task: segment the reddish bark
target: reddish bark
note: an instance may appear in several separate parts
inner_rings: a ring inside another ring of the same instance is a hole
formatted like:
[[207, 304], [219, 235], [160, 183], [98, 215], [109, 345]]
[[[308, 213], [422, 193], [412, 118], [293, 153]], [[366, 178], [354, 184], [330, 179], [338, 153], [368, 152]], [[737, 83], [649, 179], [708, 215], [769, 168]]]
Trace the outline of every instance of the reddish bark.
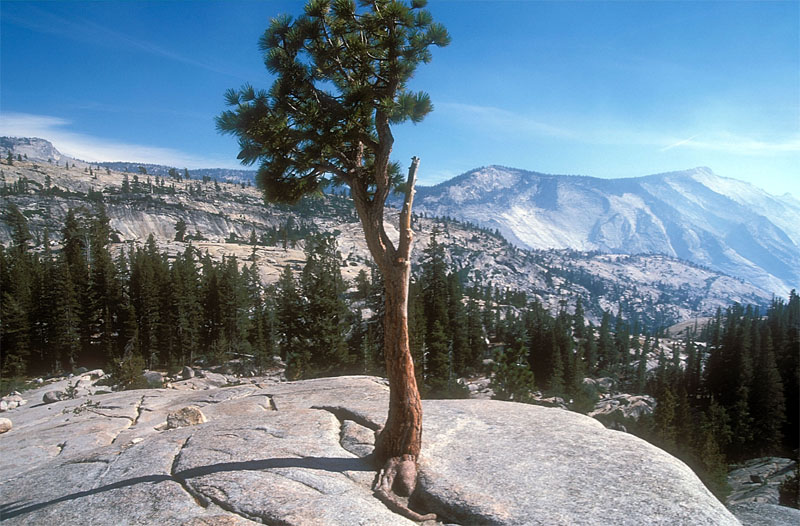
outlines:
[[419, 159], [415, 157], [409, 169], [404, 204], [400, 214], [399, 227], [400, 237], [396, 249], [386, 234], [383, 224], [384, 196], [382, 190], [388, 179], [379, 176], [378, 193], [370, 199], [364, 186], [351, 185], [355, 206], [361, 220], [368, 247], [384, 279], [385, 301], [384, 328], [384, 354], [390, 390], [389, 411], [385, 425], [376, 436], [375, 459], [383, 465], [374, 487], [375, 494], [392, 509], [413, 520], [422, 521], [435, 518], [432, 514], [422, 515], [410, 509], [397, 495], [408, 496], [414, 491], [417, 475], [416, 465], [421, 449], [422, 425], [422, 407], [410, 349], [407, 314], [410, 273], [410, 254], [413, 241], [411, 226], [411, 212]]

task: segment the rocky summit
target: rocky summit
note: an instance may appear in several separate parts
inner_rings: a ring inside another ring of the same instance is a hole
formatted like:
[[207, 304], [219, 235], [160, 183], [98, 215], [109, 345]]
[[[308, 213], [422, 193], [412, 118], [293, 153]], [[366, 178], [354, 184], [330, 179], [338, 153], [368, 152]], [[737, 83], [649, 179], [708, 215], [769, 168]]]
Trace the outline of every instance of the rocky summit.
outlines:
[[[14, 426], [0, 437], [0, 520], [7, 524], [180, 525], [387, 525], [414, 524], [386, 508], [370, 491], [376, 471], [370, 459], [374, 431], [384, 422], [389, 393], [385, 381], [374, 377], [340, 377], [292, 382], [253, 382], [219, 387], [195, 378], [169, 383], [168, 388], [92, 394], [46, 403], [40, 402], [51, 385], [22, 393], [29, 402], [5, 413]], [[716, 500], [687, 466], [664, 452], [629, 434], [608, 430], [591, 418], [559, 409], [488, 400], [426, 401], [420, 479], [410, 505], [423, 512], [435, 512], [441, 520], [427, 524], [500, 525], [738, 525], [739, 521]], [[197, 415], [175, 426], [167, 425], [177, 413]]]

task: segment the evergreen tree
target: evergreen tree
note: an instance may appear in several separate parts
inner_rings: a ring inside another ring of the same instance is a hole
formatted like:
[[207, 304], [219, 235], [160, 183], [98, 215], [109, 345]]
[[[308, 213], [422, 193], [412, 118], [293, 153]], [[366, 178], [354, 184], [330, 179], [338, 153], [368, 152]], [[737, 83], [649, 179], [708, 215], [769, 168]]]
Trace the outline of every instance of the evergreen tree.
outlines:
[[234, 255], [224, 258], [220, 266], [221, 271], [219, 284], [220, 292], [220, 322], [222, 330], [222, 335], [227, 346], [223, 346], [225, 353], [231, 356], [237, 356], [251, 352], [247, 336], [250, 322], [249, 315], [250, 306], [246, 286], [239, 271], [238, 260]]
[[573, 328], [574, 336], [579, 339], [584, 338], [585, 326], [585, 313], [582, 301], [580, 296], [578, 296], [576, 302], [575, 312], [573, 317], [574, 321]]
[[476, 298], [471, 295], [468, 300], [467, 307], [466, 330], [467, 342], [466, 347], [468, 353], [465, 360], [465, 366], [469, 368], [477, 368], [487, 349], [484, 331], [483, 328], [480, 307]]
[[784, 390], [779, 372], [776, 365], [770, 328], [766, 325], [764, 332], [753, 380], [752, 395], [750, 399], [750, 413], [753, 418], [753, 440], [756, 448], [764, 455], [778, 453], [781, 448], [783, 441], [782, 431], [786, 419], [785, 414]]
[[426, 358], [425, 382], [431, 392], [441, 392], [450, 382], [451, 366], [452, 368], [449, 340], [445, 330], [450, 324], [448, 313], [448, 290], [444, 247], [438, 242], [438, 237], [442, 232], [435, 226], [431, 233], [429, 245], [424, 251], [423, 261], [421, 266], [422, 274], [422, 289], [424, 306]]
[[201, 324], [201, 306], [199, 302], [200, 288], [200, 278], [197, 268], [194, 249], [188, 245], [181, 256], [177, 257], [170, 270], [170, 281], [173, 287], [172, 308], [175, 318], [175, 324], [174, 331], [176, 343], [176, 350], [180, 364], [192, 365], [195, 357], [195, 351], [199, 343], [199, 328]]
[[[386, 310], [384, 319], [387, 369], [390, 386], [389, 418], [376, 442], [376, 457], [382, 461], [407, 455], [416, 462], [421, 446], [421, 406], [408, 339], [407, 310], [410, 272], [411, 212], [418, 159], [412, 161], [400, 216], [399, 241], [396, 247], [384, 230], [383, 211], [391, 188], [399, 182], [399, 167], [390, 161], [393, 139], [390, 126], [410, 120], [419, 122], [433, 109], [427, 93], [411, 93], [406, 86], [418, 65], [431, 59], [430, 47], [447, 45], [450, 35], [423, 10], [424, 1], [416, 0], [412, 3], [371, 0], [362, 3], [321, 0], [310, 0], [302, 17], [275, 17], [259, 44], [267, 57], [266, 66], [277, 78], [272, 91], [256, 91], [250, 86], [226, 92], [226, 102], [234, 108], [217, 117], [218, 129], [239, 136], [240, 159], [248, 165], [260, 160], [258, 181], [268, 199], [293, 201], [326, 185], [326, 174], [349, 187], [370, 251], [385, 280]], [[387, 477], [393, 477], [397, 468], [388, 465]]]
[[106, 361], [111, 359], [114, 353], [115, 323], [118, 307], [121, 301], [120, 294], [121, 285], [117, 281], [116, 270], [108, 246], [110, 242], [110, 222], [103, 204], [98, 202], [97, 210], [89, 226], [89, 252], [91, 256], [89, 282], [89, 305], [90, 311], [83, 314], [90, 317], [93, 334], [100, 335], [97, 344], [99, 351], [92, 357], [93, 365], [102, 366]]
[[608, 374], [616, 364], [615, 355], [615, 347], [610, 332], [610, 315], [608, 311], [604, 311], [598, 335], [598, 364], [601, 374]]
[[675, 451], [677, 435], [675, 424], [676, 398], [669, 384], [662, 387], [657, 398], [658, 402], [653, 415], [654, 425], [654, 443], [665, 450], [671, 451]]
[[451, 349], [453, 373], [459, 375], [464, 372], [470, 359], [470, 353], [467, 347], [467, 330], [466, 315], [463, 300], [463, 290], [459, 280], [458, 276], [454, 271], [447, 275], [447, 284], [448, 318], [449, 324], [448, 329]]
[[80, 323], [81, 311], [78, 292], [70, 271], [71, 267], [68, 263], [66, 253], [62, 252], [54, 268], [54, 275], [53, 288], [54, 294], [53, 315], [54, 325], [52, 331], [52, 340], [54, 344], [56, 355], [53, 362], [53, 370], [58, 371], [67, 365], [70, 370], [75, 369], [81, 346], [80, 339]]
[[0, 366], [0, 373], [3, 377], [20, 376], [25, 372], [31, 349], [31, 318], [33, 304], [30, 265], [29, 255], [18, 246], [4, 259], [7, 267], [4, 271], [8, 278], [3, 285], [3, 289], [0, 295], [0, 312], [3, 322], [1, 327], [2, 359]]
[[276, 310], [277, 330], [281, 343], [281, 354], [286, 364], [286, 373], [288, 378], [295, 379], [303, 377], [307, 372], [310, 366], [311, 357], [306, 348], [300, 344], [304, 334], [304, 329], [300, 315], [303, 311], [303, 305], [290, 265], [285, 265], [277, 284]]
[[726, 459], [723, 450], [726, 445], [725, 440], [726, 417], [722, 408], [718, 405], [712, 404], [707, 413], [701, 412], [695, 433], [694, 458], [692, 465], [708, 488], [723, 502], [730, 492], [730, 487], [727, 481], [728, 472]]
[[512, 335], [509, 344], [499, 350], [496, 356], [490, 385], [494, 393], [494, 398], [502, 400], [510, 400], [520, 402], [529, 402], [534, 388], [534, 374], [529, 367], [526, 358], [528, 346], [524, 326], [520, 324], [516, 326]]
[[184, 241], [185, 236], [187, 228], [186, 222], [181, 218], [179, 218], [175, 226], [176, 233], [174, 239], [180, 242]]
[[336, 251], [336, 242], [333, 236], [326, 235], [309, 237], [306, 246], [306, 263], [301, 276], [301, 286], [305, 300], [304, 316], [308, 330], [303, 339], [303, 343], [308, 349], [314, 374], [341, 372], [346, 371], [352, 362], [349, 352], [346, 335], [349, 319], [349, 311], [344, 299], [345, 285], [341, 274], [339, 257]]

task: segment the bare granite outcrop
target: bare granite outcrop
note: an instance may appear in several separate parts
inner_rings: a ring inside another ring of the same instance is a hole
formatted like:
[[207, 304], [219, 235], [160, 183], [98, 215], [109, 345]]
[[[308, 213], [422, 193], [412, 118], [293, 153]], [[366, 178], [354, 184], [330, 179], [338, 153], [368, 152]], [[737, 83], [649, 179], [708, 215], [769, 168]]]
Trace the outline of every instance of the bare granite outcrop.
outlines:
[[[203, 389], [195, 376], [191, 389], [154, 389], [98, 394], [46, 404], [38, 402], [49, 386], [24, 393], [31, 403], [6, 412], [14, 427], [0, 437], [0, 520], [5, 524], [181, 525], [250, 524], [289, 525], [409, 525], [414, 524], [385, 507], [370, 490], [376, 473], [370, 457], [374, 432], [385, 420], [388, 392], [385, 380], [372, 377], [341, 377], [292, 382], [253, 381], [239, 385]], [[427, 524], [546, 525], [739, 525], [738, 520], [708, 492], [691, 470], [675, 458], [631, 435], [606, 429], [594, 419], [559, 409], [485, 400], [426, 401], [420, 479], [410, 504], [421, 512], [436, 512], [440, 521]], [[168, 416], [189, 407], [205, 416], [189, 425], [169, 428]]]

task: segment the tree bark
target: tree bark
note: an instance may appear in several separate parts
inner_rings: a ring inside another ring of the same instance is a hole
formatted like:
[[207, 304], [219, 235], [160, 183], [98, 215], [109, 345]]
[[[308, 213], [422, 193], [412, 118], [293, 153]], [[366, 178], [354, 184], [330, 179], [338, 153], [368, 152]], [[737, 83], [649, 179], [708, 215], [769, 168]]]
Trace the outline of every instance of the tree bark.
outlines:
[[406, 260], [393, 265], [390, 276], [384, 275], [385, 288], [384, 347], [387, 375], [390, 387], [389, 411], [386, 423], [379, 437], [375, 453], [377, 459], [382, 462], [394, 457], [409, 455], [416, 461], [421, 450], [422, 410], [419, 392], [414, 373], [414, 366], [410, 350], [409, 340], [407, 307], [410, 272], [410, 263]]
[[386, 369], [390, 387], [390, 401], [387, 421], [376, 443], [375, 456], [382, 461], [394, 458], [410, 458], [415, 464], [421, 450], [422, 410], [419, 392], [414, 372], [414, 365], [410, 350], [407, 313], [410, 272], [410, 255], [413, 239], [411, 228], [411, 211], [419, 159], [414, 157], [409, 168], [404, 204], [399, 217], [399, 243], [393, 259], [384, 271], [385, 297], [384, 338]]
[[368, 247], [384, 279], [385, 301], [384, 326], [384, 349], [386, 369], [390, 390], [389, 409], [386, 424], [376, 434], [374, 457], [382, 466], [373, 488], [377, 497], [394, 510], [413, 520], [422, 521], [436, 518], [434, 514], [422, 515], [413, 511], [398, 496], [408, 496], [415, 490], [417, 475], [416, 465], [421, 449], [422, 425], [422, 407], [410, 347], [408, 327], [408, 299], [410, 275], [410, 255], [413, 239], [411, 228], [411, 211], [419, 159], [414, 156], [409, 170], [405, 198], [399, 221], [400, 238], [396, 249], [389, 239], [383, 226], [383, 201], [367, 199], [364, 187], [352, 186], [355, 207], [360, 216]]

